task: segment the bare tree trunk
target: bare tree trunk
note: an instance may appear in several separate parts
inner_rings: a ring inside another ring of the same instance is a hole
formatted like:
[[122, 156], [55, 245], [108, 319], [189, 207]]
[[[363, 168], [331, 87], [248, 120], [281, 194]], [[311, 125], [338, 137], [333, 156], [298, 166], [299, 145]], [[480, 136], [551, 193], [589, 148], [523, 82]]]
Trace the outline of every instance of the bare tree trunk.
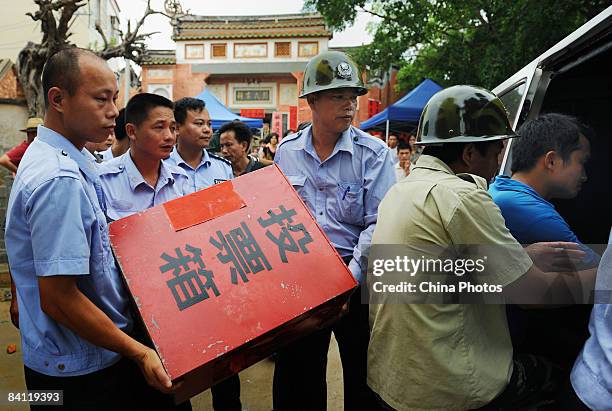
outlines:
[[19, 82], [24, 92], [28, 107], [29, 117], [44, 117], [44, 97], [42, 91], [42, 82], [41, 78], [44, 65], [46, 58], [46, 53], [41, 51], [41, 45], [30, 42], [20, 51], [17, 61], [17, 73]]
[[[40, 21], [43, 37], [41, 43], [28, 42], [18, 55], [17, 64], [18, 79], [24, 91], [30, 116], [44, 117], [44, 98], [41, 78], [45, 62], [48, 58], [61, 49], [75, 46], [67, 39], [72, 34], [68, 31], [75, 12], [88, 3], [83, 0], [32, 0], [39, 6], [39, 10], [34, 13], [26, 13], [35, 21]], [[133, 32], [128, 21], [128, 30], [126, 34], [121, 33], [122, 43], [112, 47], [101, 29], [97, 24], [96, 29], [101, 34], [105, 48], [95, 53], [105, 59], [109, 59], [113, 57], [123, 57], [140, 64], [146, 56], [146, 47], [143, 40], [155, 33], [137, 34], [148, 15], [157, 14], [167, 15], [165, 13], [152, 10], [148, 1], [144, 14], [137, 24]]]

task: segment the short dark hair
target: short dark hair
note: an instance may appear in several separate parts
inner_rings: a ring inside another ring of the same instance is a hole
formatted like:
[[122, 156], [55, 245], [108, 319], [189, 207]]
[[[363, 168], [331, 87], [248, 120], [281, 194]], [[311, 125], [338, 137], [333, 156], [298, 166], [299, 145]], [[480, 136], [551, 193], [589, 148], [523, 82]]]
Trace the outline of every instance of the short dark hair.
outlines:
[[184, 124], [187, 118], [187, 111], [191, 111], [200, 112], [205, 109], [205, 102], [200, 99], [189, 97], [185, 97], [178, 100], [174, 103], [174, 111], [175, 119], [178, 124]]
[[540, 158], [550, 151], [556, 151], [564, 161], [568, 160], [573, 151], [580, 149], [580, 135], [584, 135], [587, 139], [591, 139], [592, 129], [579, 122], [577, 118], [568, 115], [556, 113], [549, 113], [527, 121], [520, 127], [517, 133], [520, 137], [513, 141], [511, 147], [512, 160], [511, 169], [512, 173], [531, 170]]
[[122, 140], [127, 137], [127, 133], [125, 129], [125, 123], [126, 125], [125, 117], [125, 113], [126, 109], [122, 108], [119, 112], [117, 119], [116, 117], [115, 134], [115, 138], [118, 140]]
[[173, 110], [174, 106], [173, 102], [162, 96], [150, 93], [140, 93], [132, 97], [129, 101], [125, 109], [125, 120], [126, 124], [129, 123], [139, 126], [142, 122], [146, 120], [151, 110], [157, 107], [165, 107]]
[[485, 156], [490, 145], [497, 142], [497, 140], [493, 141], [489, 141], [470, 143], [446, 143], [439, 145], [429, 145], [424, 148], [423, 154], [434, 156], [446, 164], [449, 165], [460, 159], [462, 157], [464, 149], [468, 144], [474, 144], [475, 147], [482, 156]]
[[239, 142], [246, 142], [247, 144], [246, 150], [249, 150], [252, 138], [252, 133], [248, 125], [242, 122], [238, 121], [232, 121], [222, 125], [218, 132], [220, 135], [224, 133], [229, 131], [233, 131], [236, 139]]
[[269, 144], [272, 138], [272, 137], [276, 137], [278, 141], [279, 137], [278, 133], [274, 132], [273, 132], [264, 138], [264, 142], [265, 144]]
[[79, 60], [81, 56], [88, 55], [105, 61], [91, 51], [76, 47], [68, 47], [58, 51], [49, 57], [43, 68], [42, 77], [42, 82], [45, 106], [49, 107], [48, 94], [49, 90], [53, 87], [58, 87], [67, 91], [69, 95], [73, 96], [76, 92], [80, 84], [81, 78], [81, 72], [79, 66]]
[[398, 139], [398, 143], [396, 148], [398, 153], [399, 153], [400, 150], [405, 150], [407, 149], [411, 151], [412, 153], [412, 149], [409, 143], [404, 141], [405, 140]]

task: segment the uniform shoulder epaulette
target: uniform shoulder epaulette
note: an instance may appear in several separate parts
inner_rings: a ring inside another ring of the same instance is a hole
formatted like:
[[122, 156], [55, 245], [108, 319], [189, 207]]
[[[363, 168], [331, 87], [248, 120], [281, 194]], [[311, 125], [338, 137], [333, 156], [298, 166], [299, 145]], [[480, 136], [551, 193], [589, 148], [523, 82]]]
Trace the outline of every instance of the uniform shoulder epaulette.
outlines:
[[227, 164], [231, 167], [231, 162], [223, 157], [213, 153], [209, 152], [208, 155], [212, 158], [214, 158], [218, 160], [222, 161]]
[[188, 177], [188, 176], [185, 170], [179, 166], [177, 166], [171, 163], [166, 162], [162, 162], [163, 167], [166, 167], [170, 173], [174, 176], [180, 175], [183, 176]]
[[62, 150], [61, 151], [57, 150], [57, 155], [59, 170], [69, 175], [79, 176], [80, 170], [79, 172], [79, 167], [75, 160], [70, 157], [66, 151]]
[[353, 133], [352, 138], [354, 143], [367, 148], [373, 151], [377, 154], [387, 149], [387, 145], [381, 139], [374, 137], [367, 133], [359, 129], [353, 127]]
[[119, 161], [115, 161], [120, 157], [116, 157], [118, 158], [105, 162], [101, 163], [98, 168], [99, 175], [116, 174], [123, 172], [125, 170], [125, 166]]
[[282, 139], [280, 143], [279, 142], [279, 147], [285, 143], [299, 139], [302, 135], [303, 130], [298, 131], [298, 132], [288, 135]]

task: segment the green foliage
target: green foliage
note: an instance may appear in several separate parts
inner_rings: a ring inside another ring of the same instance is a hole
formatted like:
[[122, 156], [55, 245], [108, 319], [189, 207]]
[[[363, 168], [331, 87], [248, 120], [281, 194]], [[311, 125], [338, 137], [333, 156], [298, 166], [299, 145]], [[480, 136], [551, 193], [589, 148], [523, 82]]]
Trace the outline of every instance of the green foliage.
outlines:
[[340, 30], [353, 24], [359, 10], [379, 17], [379, 22], [373, 26], [373, 40], [371, 44], [354, 52], [353, 57], [374, 76], [386, 72], [391, 65], [401, 66], [398, 76], [400, 89], [408, 89], [418, 84], [426, 76], [445, 86], [456, 84], [472, 84], [492, 88], [608, 6], [610, 0], [409, 0], [306, 0], [305, 7], [310, 10], [317, 10], [324, 15], [327, 23], [333, 30]]

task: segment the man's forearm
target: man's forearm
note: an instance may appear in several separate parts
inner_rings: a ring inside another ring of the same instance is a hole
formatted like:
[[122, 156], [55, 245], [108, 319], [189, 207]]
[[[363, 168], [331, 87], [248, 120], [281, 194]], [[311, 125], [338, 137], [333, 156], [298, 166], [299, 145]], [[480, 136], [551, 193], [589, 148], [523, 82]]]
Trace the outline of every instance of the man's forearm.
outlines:
[[504, 287], [504, 293], [508, 303], [524, 304], [547, 305], [553, 304], [558, 305], [580, 304], [589, 303], [594, 287], [596, 275], [596, 268], [575, 272], [562, 273], [556, 272], [542, 272], [537, 266], [533, 265], [529, 271], [516, 281]]
[[41, 307], [45, 313], [59, 323], [65, 326], [84, 339], [95, 345], [111, 350], [131, 359], [136, 359], [148, 348], [132, 338], [122, 331], [109, 319], [107, 315], [91, 302], [76, 286], [76, 279], [69, 276], [55, 276], [53, 277], [39, 277], [39, 281], [41, 297]]
[[0, 165], [12, 172], [15, 173], [17, 172], [17, 168], [11, 161], [9, 157], [5, 154], [0, 157]]

